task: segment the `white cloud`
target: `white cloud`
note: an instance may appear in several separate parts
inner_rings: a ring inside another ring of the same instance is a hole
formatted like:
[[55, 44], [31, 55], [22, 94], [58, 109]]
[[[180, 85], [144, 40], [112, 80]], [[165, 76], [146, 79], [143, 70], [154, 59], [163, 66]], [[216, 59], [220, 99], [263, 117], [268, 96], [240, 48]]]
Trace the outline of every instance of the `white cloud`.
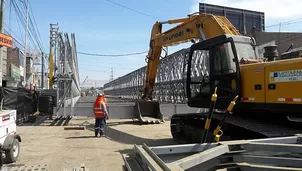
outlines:
[[225, 6], [250, 10], [256, 11], [265, 12], [265, 16], [267, 20], [285, 21], [290, 18], [293, 19], [299, 18], [299, 16], [302, 16], [302, 11], [300, 7], [301, 0], [247, 0], [193, 0], [193, 3], [190, 10], [191, 13], [200, 11], [199, 10], [199, 2], [203, 3], [207, 3], [217, 5]]

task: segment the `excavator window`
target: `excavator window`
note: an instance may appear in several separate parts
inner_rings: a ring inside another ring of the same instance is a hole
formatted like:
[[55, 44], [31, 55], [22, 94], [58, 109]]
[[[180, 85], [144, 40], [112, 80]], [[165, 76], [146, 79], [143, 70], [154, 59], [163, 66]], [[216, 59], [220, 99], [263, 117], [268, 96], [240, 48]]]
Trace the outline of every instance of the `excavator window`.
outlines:
[[[191, 46], [189, 56], [189, 60], [187, 70], [187, 78], [186, 89], [188, 101], [188, 105], [191, 107], [196, 107], [205, 108], [209, 107], [211, 96], [217, 86], [219, 95], [218, 98], [219, 103], [216, 103], [217, 108], [226, 108], [230, 100], [234, 98], [236, 93], [239, 92], [237, 85], [241, 85], [239, 83], [240, 75], [239, 62], [235, 45], [232, 38], [223, 37], [219, 37], [202, 41]], [[200, 54], [201, 57], [197, 58], [197, 54]], [[236, 83], [235, 87], [233, 86], [234, 80]]]
[[[258, 55], [257, 55], [253, 45], [252, 45], [249, 43], [242, 41], [243, 42], [238, 41], [234, 41], [237, 54], [239, 60], [243, 60], [241, 59], [248, 60], [256, 60], [258, 59]], [[247, 39], [248, 39], [248, 37], [244, 38]]]
[[226, 43], [219, 46], [213, 47], [212, 52], [213, 52], [214, 64], [212, 72], [212, 74], [221, 75], [229, 73], [233, 73], [235, 72], [235, 68], [234, 57], [233, 53], [228, 50], [231, 50], [231, 46], [230, 43]]

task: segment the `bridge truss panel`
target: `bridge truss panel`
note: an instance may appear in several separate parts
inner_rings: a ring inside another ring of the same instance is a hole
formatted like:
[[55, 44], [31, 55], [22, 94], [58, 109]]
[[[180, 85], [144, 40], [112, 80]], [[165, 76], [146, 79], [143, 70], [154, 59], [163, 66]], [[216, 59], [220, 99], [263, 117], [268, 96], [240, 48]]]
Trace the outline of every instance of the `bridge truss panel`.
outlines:
[[[160, 62], [154, 88], [153, 95], [154, 99], [158, 100], [162, 103], [177, 103], [181, 104], [186, 103], [186, 94], [185, 90], [186, 86], [186, 76], [188, 56], [189, 49], [183, 49], [161, 59]], [[139, 99], [139, 93], [142, 88], [144, 84], [146, 66], [127, 74], [112, 81], [104, 85], [104, 90], [106, 95], [117, 96], [127, 99]], [[203, 52], [194, 53], [192, 63], [191, 75], [192, 79], [201, 79], [209, 75], [209, 66], [206, 62], [209, 55]], [[199, 87], [193, 87], [192, 91], [196, 93], [199, 89]]]

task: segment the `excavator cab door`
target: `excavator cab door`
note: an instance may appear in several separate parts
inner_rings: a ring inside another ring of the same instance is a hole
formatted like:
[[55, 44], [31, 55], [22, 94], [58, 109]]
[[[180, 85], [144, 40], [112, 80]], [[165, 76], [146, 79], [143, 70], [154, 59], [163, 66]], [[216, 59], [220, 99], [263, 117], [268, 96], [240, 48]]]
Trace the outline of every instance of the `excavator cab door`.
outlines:
[[237, 95], [240, 95], [240, 68], [236, 50], [234, 42], [232, 38], [225, 35], [224, 35], [202, 41], [191, 46], [189, 56], [189, 60], [187, 70], [187, 80], [186, 89], [188, 101], [188, 105], [191, 107], [208, 108], [210, 104], [212, 93], [213, 95], [216, 86], [217, 88], [218, 99], [216, 103], [216, 109], [226, 109], [231, 100]]

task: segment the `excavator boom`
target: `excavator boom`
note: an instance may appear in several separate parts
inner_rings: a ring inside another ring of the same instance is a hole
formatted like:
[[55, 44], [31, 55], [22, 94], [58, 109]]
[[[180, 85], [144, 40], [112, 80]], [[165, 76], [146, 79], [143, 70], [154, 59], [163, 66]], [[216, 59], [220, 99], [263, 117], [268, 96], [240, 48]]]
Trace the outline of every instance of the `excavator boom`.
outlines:
[[[163, 22], [156, 22], [153, 26], [151, 36], [149, 53], [148, 54], [146, 77], [145, 83], [143, 91], [142, 99], [152, 100], [152, 94], [158, 67], [160, 58], [162, 51], [162, 47], [172, 46], [188, 42], [195, 39], [203, 40], [215, 37], [221, 35], [225, 34], [236, 35], [241, 35], [238, 31], [225, 16], [216, 16], [209, 14], [199, 14], [197, 15], [193, 15], [185, 18], [170, 20]], [[179, 23], [180, 24], [162, 33], [162, 24], [175, 24]]]

